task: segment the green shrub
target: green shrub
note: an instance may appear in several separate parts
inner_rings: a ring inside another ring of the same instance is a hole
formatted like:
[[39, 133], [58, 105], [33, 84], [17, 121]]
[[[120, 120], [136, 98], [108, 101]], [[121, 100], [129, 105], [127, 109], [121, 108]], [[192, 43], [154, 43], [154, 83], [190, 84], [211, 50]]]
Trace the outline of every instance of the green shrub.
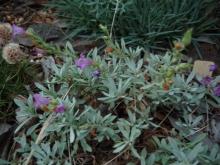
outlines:
[[[120, 44], [111, 42], [109, 36], [105, 36], [107, 45], [112, 47], [113, 51], [101, 56], [97, 49], [92, 50], [86, 55], [81, 54], [79, 58], [69, 42], [63, 50], [62, 62], [57, 62], [50, 57], [43, 63], [49, 63], [48, 68], [51, 74], [43, 84], [35, 83], [36, 87], [39, 89], [39, 93], [34, 95], [30, 94], [27, 99], [14, 99], [19, 108], [16, 118], [20, 124], [14, 133], [22, 132], [16, 135], [15, 141], [19, 144], [11, 158], [11, 162], [27, 164], [32, 160], [36, 164], [73, 164], [79, 160], [80, 155], [84, 154], [98, 156], [96, 150], [106, 143], [110, 144], [107, 150], [109, 155], [116, 154], [130, 153], [129, 161], [148, 165], [159, 164], [205, 164], [217, 164], [219, 159], [219, 147], [214, 147], [210, 149], [204, 145], [200, 136], [190, 141], [186, 136], [198, 133], [198, 124], [202, 119], [205, 120], [207, 116], [200, 112], [194, 107], [210, 110], [212, 106], [211, 101], [217, 105], [220, 103], [220, 97], [214, 95], [212, 91], [217, 84], [219, 77], [215, 77], [208, 87], [197, 81], [194, 73], [188, 74], [192, 66], [182, 62], [182, 50], [174, 49], [168, 52], [164, 55], [151, 55], [147, 53], [143, 59], [140, 55], [143, 49], [139, 47], [135, 49], [127, 48], [123, 40]], [[156, 111], [158, 106], [161, 106], [175, 112], [181, 120], [190, 114], [197, 114], [194, 122], [188, 121], [183, 122], [185, 127], [184, 133], [173, 133], [173, 137], [165, 138], [155, 138], [153, 139], [156, 150], [150, 153], [145, 145], [141, 146], [137, 144], [143, 137], [145, 131], [158, 128], [162, 125], [154, 121], [152, 114]], [[190, 39], [188, 31], [183, 40], [185, 44], [189, 44]], [[164, 83], [169, 83], [169, 88], [164, 88]], [[177, 136], [182, 134], [182, 138]], [[106, 26], [101, 28], [105, 30]], [[102, 161], [98, 164], [104, 164]]]
[[[210, 14], [216, 9], [217, 0], [181, 0], [183, 1], [175, 0], [160, 0], [156, 1], [148, 0], [119, 0], [118, 10], [116, 12], [116, 18], [114, 24], [113, 33], [116, 37], [123, 38], [130, 43], [145, 46], [149, 44], [156, 45], [167, 39], [174, 38], [180, 35], [189, 28], [194, 28], [194, 35], [197, 36], [206, 31], [211, 30], [216, 27], [216, 18], [213, 18]], [[67, 24], [72, 36], [82, 34], [89, 34], [94, 33], [98, 34], [100, 32], [98, 26], [100, 24], [106, 25], [110, 30], [112, 23], [117, 1], [101, 0], [103, 1], [97, 0], [65, 0], [61, 1], [57, 0], [50, 0], [49, 6], [56, 9], [58, 15]]]

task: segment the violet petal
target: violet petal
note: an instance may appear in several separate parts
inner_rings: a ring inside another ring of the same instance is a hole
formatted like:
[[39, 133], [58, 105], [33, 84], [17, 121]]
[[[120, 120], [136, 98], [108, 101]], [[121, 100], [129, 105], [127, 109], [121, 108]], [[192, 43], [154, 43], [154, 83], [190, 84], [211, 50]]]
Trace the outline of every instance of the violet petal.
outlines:
[[55, 110], [56, 113], [62, 113], [66, 110], [65, 109], [64, 103], [63, 105], [62, 103], [58, 105]]
[[34, 105], [36, 109], [39, 109], [43, 107], [43, 106], [47, 106], [50, 102], [50, 99], [46, 97], [44, 97], [40, 94], [34, 94], [33, 97], [34, 101]]
[[202, 84], [205, 85], [209, 85], [211, 83], [213, 79], [211, 77], [207, 76], [203, 77], [203, 79], [201, 81]]
[[216, 70], [217, 69], [217, 65], [215, 64], [213, 64], [209, 66], [209, 71], [213, 71], [212, 72]]
[[12, 34], [14, 38], [16, 35], [24, 35], [25, 34], [25, 30], [23, 28], [13, 24], [12, 27]]
[[79, 59], [76, 60], [75, 63], [76, 66], [81, 69], [84, 69], [89, 66], [92, 65], [92, 61], [90, 59], [86, 58], [85, 57], [83, 54], [81, 54]]
[[42, 49], [38, 48], [34, 48], [32, 54], [33, 52], [33, 56], [41, 57], [45, 55], [47, 53]]
[[215, 96], [220, 96], [220, 85], [219, 85], [215, 87], [213, 91]]
[[96, 78], [100, 77], [101, 72], [98, 70], [97, 70], [92, 73], [92, 77]]

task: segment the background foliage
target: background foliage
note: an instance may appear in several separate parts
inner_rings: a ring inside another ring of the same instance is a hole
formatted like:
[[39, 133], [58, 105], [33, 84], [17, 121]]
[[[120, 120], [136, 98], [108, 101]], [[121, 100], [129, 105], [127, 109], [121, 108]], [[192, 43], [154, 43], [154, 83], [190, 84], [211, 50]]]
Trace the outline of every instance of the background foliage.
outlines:
[[[156, 1], [148, 0], [119, 0], [119, 4], [117, 9], [113, 32], [115, 36], [119, 38], [123, 37], [128, 43], [140, 44], [144, 46], [147, 44], [155, 45], [166, 39], [178, 37], [189, 28], [194, 28], [194, 36], [197, 36], [205, 32], [216, 29], [217, 23], [217, 18], [214, 17], [215, 10], [218, 2], [215, 0], [185, 0], [181, 1], [177, 0], [160, 0]], [[64, 20], [71, 33], [70, 36], [90, 34], [97, 34], [100, 32], [98, 27], [100, 23], [106, 25], [110, 30], [112, 23], [117, 1], [111, 0], [95, 0], [97, 1], [89, 0], [66, 0], [62, 1], [56, 0], [51, 0], [49, 6], [55, 9], [59, 17]]]

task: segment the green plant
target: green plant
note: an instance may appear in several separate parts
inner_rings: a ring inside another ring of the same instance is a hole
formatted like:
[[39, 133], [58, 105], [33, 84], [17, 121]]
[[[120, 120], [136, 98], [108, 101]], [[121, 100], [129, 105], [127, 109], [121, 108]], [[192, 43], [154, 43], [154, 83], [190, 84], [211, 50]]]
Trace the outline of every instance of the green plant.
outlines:
[[[158, 138], [154, 138], [155, 141], [159, 148], [159, 149], [155, 154], [155, 162], [159, 162], [165, 165], [167, 164], [178, 165], [186, 165], [209, 164], [217, 165], [219, 160], [220, 160], [220, 156], [218, 152], [219, 151], [219, 147], [218, 145], [214, 145], [212, 149], [209, 150], [201, 141], [204, 137], [204, 135], [200, 135], [202, 136], [198, 137], [190, 142], [183, 142], [177, 139], [171, 138], [169, 137], [166, 139], [159, 140]], [[210, 155], [210, 159], [205, 159], [209, 157]]]
[[216, 8], [217, 0], [186, 0], [182, 1], [176, 0], [161, 0], [157, 1], [147, 0], [111, 0], [113, 1], [106, 0], [102, 1], [98, 0], [94, 1], [90, 0], [79, 1], [81, 0], [65, 0], [63, 1], [51, 0], [48, 5], [48, 6], [56, 9], [57, 15], [67, 23], [70, 32], [70, 36], [82, 35], [94, 33], [100, 34], [99, 25], [100, 24], [106, 25], [109, 29], [113, 28], [112, 34], [117, 38], [123, 37], [126, 42], [138, 45], [147, 46], [156, 46], [163, 41], [167, 39], [172, 39], [180, 36], [187, 28], [194, 28], [194, 36], [196, 37], [205, 32], [217, 27], [217, 18], [212, 17], [212, 13]]
[[[199, 128], [199, 123], [206, 118], [199, 110], [195, 112], [194, 108], [206, 108], [209, 110], [220, 103], [220, 98], [211, 91], [217, 84], [219, 77], [215, 78], [208, 87], [198, 82], [194, 72], [190, 73], [191, 65], [187, 64], [182, 61], [182, 51], [179, 47], [175, 47], [164, 55], [151, 55], [146, 52], [144, 58], [141, 58], [140, 53], [144, 50], [140, 48], [133, 49], [126, 47], [123, 39], [120, 43], [114, 43], [108, 34], [104, 37], [107, 47], [111, 47], [114, 49], [101, 57], [97, 49], [92, 50], [87, 54], [78, 56], [69, 43], [62, 49], [64, 56], [59, 56], [63, 61], [58, 63], [51, 57], [42, 62], [47, 65], [49, 60], [51, 64], [47, 66], [50, 74], [43, 83], [34, 83], [39, 90], [37, 97], [31, 93], [28, 98], [24, 99], [15, 98], [15, 103], [19, 106], [16, 115], [19, 125], [15, 131], [16, 136], [15, 140], [19, 147], [14, 149], [14, 153], [9, 160], [11, 164], [28, 164], [32, 161], [36, 164], [77, 164], [80, 155], [85, 154], [99, 156], [96, 151], [100, 145], [108, 143], [110, 145], [107, 150], [110, 155], [114, 154], [109, 161], [103, 160], [106, 164], [110, 163], [118, 157], [126, 153], [130, 155], [127, 161], [149, 165], [157, 163], [162, 164], [184, 164], [215, 163], [219, 161], [218, 147], [209, 148], [203, 144], [202, 138], [191, 140], [187, 139], [187, 135], [195, 134]], [[184, 132], [177, 132], [173, 137], [155, 138], [153, 145], [157, 147], [156, 150], [150, 153], [145, 145], [138, 145], [144, 135], [145, 131], [160, 128], [162, 123], [155, 122], [152, 114], [157, 111], [159, 106], [175, 112], [179, 117]], [[182, 44], [183, 48], [189, 44], [191, 39], [191, 32], [190, 29], [178, 43]], [[61, 110], [57, 111], [58, 105], [62, 105]], [[190, 117], [193, 110], [196, 117]], [[168, 83], [168, 88], [164, 88], [164, 83]], [[102, 27], [103, 31], [107, 28]], [[178, 137], [180, 134], [182, 138]]]

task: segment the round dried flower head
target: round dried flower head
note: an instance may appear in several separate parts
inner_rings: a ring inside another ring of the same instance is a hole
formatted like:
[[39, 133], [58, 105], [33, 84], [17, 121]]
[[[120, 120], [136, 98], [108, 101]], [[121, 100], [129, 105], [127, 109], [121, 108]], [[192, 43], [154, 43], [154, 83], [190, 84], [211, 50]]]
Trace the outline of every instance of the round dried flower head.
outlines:
[[8, 23], [1, 23], [0, 26], [0, 48], [7, 44], [11, 39], [12, 35], [12, 28], [10, 24]]
[[25, 53], [21, 50], [19, 44], [14, 43], [10, 43], [6, 45], [3, 49], [2, 57], [4, 58], [6, 62], [10, 64], [14, 64], [20, 61], [25, 57]]

